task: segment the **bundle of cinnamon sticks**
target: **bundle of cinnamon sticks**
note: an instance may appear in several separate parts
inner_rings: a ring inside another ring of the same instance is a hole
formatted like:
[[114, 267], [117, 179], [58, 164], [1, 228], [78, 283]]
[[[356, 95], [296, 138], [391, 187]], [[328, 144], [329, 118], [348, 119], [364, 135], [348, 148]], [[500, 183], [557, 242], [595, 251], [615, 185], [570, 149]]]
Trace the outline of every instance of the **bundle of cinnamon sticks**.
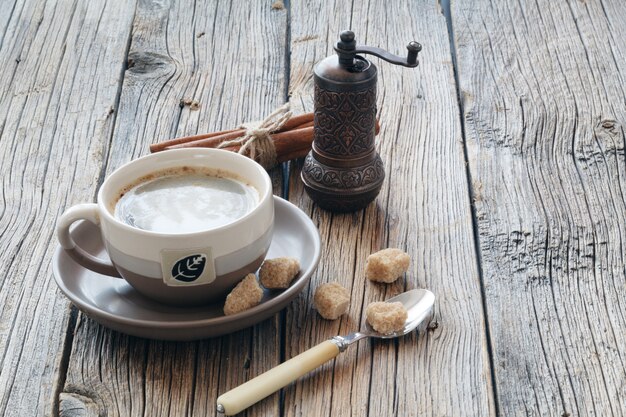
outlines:
[[[291, 117], [280, 129], [271, 134], [271, 138], [275, 146], [278, 163], [285, 162], [294, 159], [305, 157], [311, 149], [313, 138], [313, 113], [307, 113]], [[177, 149], [195, 147], [201, 147], [216, 148], [224, 142], [229, 141], [243, 136], [247, 132], [245, 128], [234, 129], [173, 139], [151, 145], [149, 150], [153, 153], [173, 149]], [[221, 148], [227, 150], [237, 152], [241, 149], [241, 145], [235, 145]], [[379, 125], [377, 120], [376, 125], [376, 135], [379, 131]]]

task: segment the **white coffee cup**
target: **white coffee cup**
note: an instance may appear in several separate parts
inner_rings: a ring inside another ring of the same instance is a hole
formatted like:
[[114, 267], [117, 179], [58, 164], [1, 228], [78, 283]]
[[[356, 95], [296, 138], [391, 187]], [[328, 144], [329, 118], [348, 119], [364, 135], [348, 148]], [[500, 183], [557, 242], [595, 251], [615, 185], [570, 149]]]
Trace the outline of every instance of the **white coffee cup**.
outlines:
[[[274, 207], [271, 181], [267, 173], [260, 165], [248, 158], [229, 151], [202, 148], [167, 151], [149, 155], [132, 161], [113, 172], [104, 182], [99, 190], [96, 203], [76, 205], [67, 210], [61, 217], [57, 226], [58, 240], [65, 251], [79, 264], [98, 273], [123, 278], [138, 291], [150, 298], [167, 304], [194, 305], [212, 302], [224, 297], [231, 288], [248, 273], [254, 272], [261, 264], [271, 243], [274, 219]], [[145, 230], [128, 225], [114, 216], [114, 207], [120, 191], [140, 178], [161, 170], [185, 167], [220, 170], [233, 173], [257, 190], [259, 196], [258, 203], [251, 211], [230, 223], [216, 228], [189, 233], [171, 234]], [[75, 244], [71, 236], [70, 225], [79, 220], [87, 220], [99, 226], [110, 261], [96, 258]], [[181, 265], [192, 273], [183, 280], [176, 278]]]

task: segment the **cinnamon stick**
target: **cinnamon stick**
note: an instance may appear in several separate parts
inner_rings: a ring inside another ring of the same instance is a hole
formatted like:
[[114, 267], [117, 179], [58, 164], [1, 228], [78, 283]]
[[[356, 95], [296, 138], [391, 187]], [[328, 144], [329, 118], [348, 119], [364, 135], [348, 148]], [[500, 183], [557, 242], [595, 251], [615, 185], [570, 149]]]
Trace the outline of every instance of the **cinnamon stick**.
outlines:
[[[310, 149], [313, 138], [313, 127], [305, 127], [307, 128], [296, 129], [284, 132], [271, 134], [271, 137], [278, 155], [288, 152], [293, 149], [307, 147]], [[238, 152], [241, 146], [237, 145], [226, 147], [222, 149]], [[194, 141], [194, 145], [198, 144]]]
[[[206, 138], [195, 139], [182, 141], [180, 143], [168, 146], [161, 150], [170, 149], [177, 149], [193, 147], [202, 147], [215, 148], [223, 142], [241, 137], [245, 134], [244, 128], [239, 130], [223, 132], [219, 135]], [[185, 137], [180, 139], [186, 139]]]
[[304, 124], [312, 123], [314, 118], [314, 113], [304, 113], [304, 114], [293, 116], [284, 124], [278, 132], [283, 132], [288, 130], [292, 130]]
[[[220, 135], [202, 139], [185, 141], [159, 150], [172, 149], [177, 149], [193, 147], [199, 147], [216, 148], [223, 142], [235, 139], [239, 137], [243, 134], [238, 131], [232, 131]], [[313, 137], [313, 122], [310, 121], [294, 129], [273, 133], [271, 136], [275, 143], [282, 141], [291, 142], [296, 141], [312, 143]], [[378, 120], [376, 120], [375, 129], [375, 134], [378, 134], [380, 129], [380, 125]], [[182, 140], [187, 138], [178, 138]], [[230, 150], [229, 148], [224, 148]]]
[[[246, 132], [244, 128], [234, 129], [190, 136], [177, 138], [150, 145], [150, 152], [154, 153], [162, 151], [168, 148], [179, 148], [179, 145], [214, 138], [214, 140], [203, 142], [198, 146], [205, 147], [217, 147], [221, 142], [234, 139], [243, 135]], [[282, 132], [302, 127], [313, 126], [314, 113], [305, 113], [291, 118], [284, 124], [278, 132]], [[186, 146], [180, 146], [181, 148]], [[208, 146], [202, 145], [207, 144]]]
[[[285, 132], [271, 134], [271, 137], [275, 147], [276, 153], [279, 157], [283, 155], [298, 151], [302, 149], [310, 150], [313, 142], [313, 127], [306, 127], [292, 130]], [[238, 152], [242, 146], [238, 145], [233, 145], [222, 149]], [[378, 134], [380, 130], [380, 126], [377, 119], [375, 127], [375, 133]]]
[[205, 139], [232, 133], [238, 132], [242, 135], [245, 130], [241, 128], [242, 129], [235, 129], [215, 132], [183, 137], [172, 139], [166, 141], [153, 144], [150, 145], [150, 152], [153, 153], [162, 151], [169, 147], [181, 144], [192, 142], [203, 139]]
[[312, 119], [310, 122], [304, 123], [300, 125], [299, 125], [295, 128], [298, 129], [307, 127], [311, 127], [315, 124], [314, 123]]

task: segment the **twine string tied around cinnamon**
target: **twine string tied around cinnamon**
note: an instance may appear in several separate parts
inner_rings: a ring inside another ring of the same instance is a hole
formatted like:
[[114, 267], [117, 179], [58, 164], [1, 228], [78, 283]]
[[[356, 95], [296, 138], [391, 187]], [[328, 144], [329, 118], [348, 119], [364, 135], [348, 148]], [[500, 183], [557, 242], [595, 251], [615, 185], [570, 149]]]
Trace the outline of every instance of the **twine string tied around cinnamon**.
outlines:
[[220, 143], [219, 148], [224, 148], [232, 146], [241, 146], [238, 153], [247, 156], [256, 161], [265, 168], [269, 169], [276, 165], [277, 157], [276, 147], [270, 135], [274, 132], [280, 130], [287, 121], [291, 118], [293, 114], [289, 109], [289, 104], [288, 103], [278, 108], [263, 120], [259, 122], [246, 123], [240, 127], [246, 128], [244, 135], [238, 138]]

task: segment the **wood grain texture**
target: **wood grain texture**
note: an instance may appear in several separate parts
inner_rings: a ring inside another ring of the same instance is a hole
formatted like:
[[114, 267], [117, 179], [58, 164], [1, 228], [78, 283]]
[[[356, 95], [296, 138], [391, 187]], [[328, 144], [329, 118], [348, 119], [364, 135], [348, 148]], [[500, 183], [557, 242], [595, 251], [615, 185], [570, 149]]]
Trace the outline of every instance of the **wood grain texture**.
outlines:
[[[415, 39], [425, 44], [420, 66], [414, 70], [389, 65], [372, 57], [379, 69], [378, 102], [381, 131], [377, 144], [388, 174], [378, 199], [364, 211], [345, 215], [336, 215], [317, 209], [304, 193], [297, 168], [292, 176], [290, 186], [291, 200], [308, 211], [319, 227], [324, 245], [321, 264], [306, 294], [287, 310], [286, 336], [295, 342], [287, 345], [286, 356], [290, 357], [336, 334], [345, 334], [360, 328], [364, 321], [364, 310], [368, 303], [386, 299], [409, 288], [431, 288], [437, 296], [437, 313], [430, 332], [418, 335], [413, 334], [396, 341], [364, 341], [346, 351], [331, 364], [285, 390], [285, 415], [298, 416], [316, 409], [316, 415], [355, 416], [493, 415], [489, 365], [473, 236], [471, 215], [452, 65], [445, 19], [437, 5], [429, 2], [395, 2], [392, 7], [384, 1], [346, 2], [315, 2], [293, 1], [291, 5], [291, 102], [303, 110], [312, 111], [312, 65], [331, 53], [340, 31], [349, 27], [356, 32], [357, 42], [381, 47], [404, 55], [406, 42]], [[412, 262], [407, 277], [391, 285], [369, 283], [364, 276], [365, 259], [370, 253], [386, 247], [399, 247], [411, 254]], [[324, 321], [312, 308], [312, 297], [317, 284], [337, 280], [351, 291], [351, 303], [348, 315], [336, 321]]]
[[482, 259], [489, 327], [491, 331], [499, 409], [502, 415], [553, 416], [626, 416], [626, 212], [626, 162], [625, 158], [626, 92], [626, 3], [610, 1], [516, 2], [455, 2], [452, 12], [462, 104]]
[[51, 260], [56, 244], [54, 225], [63, 210], [73, 204], [92, 200], [102, 166], [102, 155], [108, 146], [114, 120], [111, 110], [115, 108], [121, 83], [122, 65], [130, 32], [134, 5], [131, 1], [116, 5], [112, 2], [34, 1], [2, 2], [0, 9], [0, 165], [2, 169], [0, 203], [0, 388], [0, 416], [27, 416], [50, 415], [55, 411], [59, 380], [62, 376], [61, 360], [69, 324], [69, 303], [58, 291], [52, 277]]
[[[142, 1], [138, 5], [133, 25], [133, 33], [120, 101], [119, 112], [107, 161], [107, 173], [134, 158], [147, 154], [149, 144], [177, 136], [227, 129], [243, 122], [261, 118], [285, 102], [285, 54], [287, 11], [271, 9], [271, 2], [221, 1]], [[193, 343], [176, 343], [153, 341], [130, 337], [105, 329], [81, 314], [79, 318], [60, 410], [67, 416], [89, 415], [95, 408], [97, 415], [118, 416], [203, 416], [215, 414], [215, 401], [219, 394], [244, 382], [251, 377], [280, 363], [280, 316], [229, 336]], [[278, 415], [279, 400], [278, 395], [262, 404], [248, 415]], [[180, 101], [195, 100], [201, 106], [195, 110]], [[274, 173], [275, 191], [280, 188], [280, 173]]]

